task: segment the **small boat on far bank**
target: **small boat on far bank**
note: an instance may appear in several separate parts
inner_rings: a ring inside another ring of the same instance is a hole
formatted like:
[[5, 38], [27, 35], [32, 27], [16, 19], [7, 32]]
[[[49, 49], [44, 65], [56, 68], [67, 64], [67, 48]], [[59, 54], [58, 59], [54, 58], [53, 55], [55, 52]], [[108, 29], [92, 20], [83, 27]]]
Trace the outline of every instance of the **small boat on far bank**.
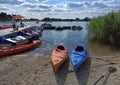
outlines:
[[7, 56], [13, 54], [24, 52], [36, 47], [40, 45], [41, 43], [41, 41], [39, 40], [35, 40], [35, 41], [24, 44], [11, 46], [7, 46], [0, 49], [0, 57]]
[[68, 52], [64, 45], [59, 45], [54, 49], [53, 50], [50, 57], [52, 64], [54, 72], [58, 72], [57, 71], [60, 67], [68, 58]]
[[82, 46], [78, 46], [71, 52], [70, 57], [70, 59], [73, 66], [75, 72], [78, 71], [79, 67], [86, 61], [87, 57], [87, 50]]

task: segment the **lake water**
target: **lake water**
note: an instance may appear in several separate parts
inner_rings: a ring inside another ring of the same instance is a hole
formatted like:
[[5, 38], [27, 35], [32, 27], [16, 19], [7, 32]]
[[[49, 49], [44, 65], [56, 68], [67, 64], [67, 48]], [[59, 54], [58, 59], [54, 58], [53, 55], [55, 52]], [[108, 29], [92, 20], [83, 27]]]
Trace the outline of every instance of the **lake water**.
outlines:
[[[60, 44], [64, 44], [66, 48], [70, 51], [76, 47], [78, 45], [82, 45], [86, 46], [87, 44], [88, 36], [88, 32], [86, 28], [86, 26], [87, 22], [52, 22], [51, 24], [54, 26], [81, 26], [84, 28], [81, 30], [73, 30], [75, 31], [71, 30], [65, 30], [61, 31], [51, 30], [44, 30], [42, 34], [42, 37], [39, 38], [42, 40], [42, 43], [40, 47], [36, 49], [34, 49], [36, 50], [31, 52], [33, 53], [37, 53], [50, 54], [53, 49], [54, 48], [58, 45]], [[38, 24], [40, 24], [40, 25], [44, 22], [42, 22]]]
[[[51, 24], [54, 26], [81, 26], [84, 28], [81, 30], [65, 30], [61, 31], [49, 30], [44, 30], [41, 37], [40, 38], [41, 42], [42, 40], [42, 44], [37, 48], [31, 51], [30, 51], [26, 53], [35, 54], [50, 54], [55, 47], [60, 44], [64, 44], [71, 53], [71, 50], [75, 48], [78, 45], [84, 45], [88, 50], [90, 54], [99, 55], [110, 55], [116, 53], [116, 51], [114, 51], [108, 46], [103, 45], [98, 43], [88, 42], [89, 41], [88, 38], [88, 31], [86, 25], [89, 23], [87, 22], [52, 22]], [[31, 26], [40, 25], [44, 23], [45, 22], [39, 22], [37, 25], [36, 22], [24, 22], [27, 26]], [[11, 25], [11, 22], [2, 22], [4, 23], [0, 23], [0, 26], [5, 25]], [[16, 24], [19, 25], [19, 22]]]

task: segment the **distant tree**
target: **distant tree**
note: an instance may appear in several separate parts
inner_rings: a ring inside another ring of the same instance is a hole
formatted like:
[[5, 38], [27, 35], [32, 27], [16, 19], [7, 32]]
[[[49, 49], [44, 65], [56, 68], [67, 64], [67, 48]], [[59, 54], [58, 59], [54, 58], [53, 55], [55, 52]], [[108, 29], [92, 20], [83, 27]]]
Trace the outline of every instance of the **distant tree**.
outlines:
[[45, 18], [41, 20], [47, 22], [51, 20], [49, 17], [45, 17]]
[[82, 20], [85, 21], [90, 21], [90, 18], [86, 17]]
[[78, 21], [81, 19], [77, 18], [74, 20]]
[[7, 20], [11, 20], [12, 19], [12, 15], [8, 14], [10, 15], [7, 15]]
[[1, 21], [6, 21], [7, 17], [7, 14], [3, 12], [2, 13], [1, 11], [0, 16]]
[[87, 17], [86, 17], [83, 19], [76, 18], [74, 19], [66, 19], [54, 18], [45, 17], [45, 18], [40, 21], [44, 21], [46, 22], [55, 21], [89, 21], [91, 19]]
[[7, 21], [12, 19], [12, 16], [7, 14], [8, 13], [1, 12], [0, 15], [0, 21]]

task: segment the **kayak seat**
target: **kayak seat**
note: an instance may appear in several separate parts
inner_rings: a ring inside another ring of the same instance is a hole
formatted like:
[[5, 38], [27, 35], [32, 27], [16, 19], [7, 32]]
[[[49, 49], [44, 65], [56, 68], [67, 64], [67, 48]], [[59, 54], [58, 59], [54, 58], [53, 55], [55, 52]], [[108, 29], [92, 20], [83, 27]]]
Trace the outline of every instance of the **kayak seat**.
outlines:
[[83, 51], [85, 49], [81, 46], [77, 46], [75, 50], [78, 51]]
[[60, 45], [56, 48], [60, 50], [64, 50], [66, 49], [62, 46]]

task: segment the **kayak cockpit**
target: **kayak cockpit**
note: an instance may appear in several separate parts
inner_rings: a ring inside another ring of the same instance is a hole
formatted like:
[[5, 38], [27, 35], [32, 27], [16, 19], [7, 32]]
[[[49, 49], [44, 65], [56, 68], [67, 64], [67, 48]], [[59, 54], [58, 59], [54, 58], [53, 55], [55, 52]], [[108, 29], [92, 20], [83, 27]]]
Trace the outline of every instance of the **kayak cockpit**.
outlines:
[[84, 51], [84, 48], [81, 46], [77, 46], [75, 50], [76, 51]]
[[65, 50], [64, 46], [60, 45], [56, 47], [58, 48], [57, 49], [61, 50]]

